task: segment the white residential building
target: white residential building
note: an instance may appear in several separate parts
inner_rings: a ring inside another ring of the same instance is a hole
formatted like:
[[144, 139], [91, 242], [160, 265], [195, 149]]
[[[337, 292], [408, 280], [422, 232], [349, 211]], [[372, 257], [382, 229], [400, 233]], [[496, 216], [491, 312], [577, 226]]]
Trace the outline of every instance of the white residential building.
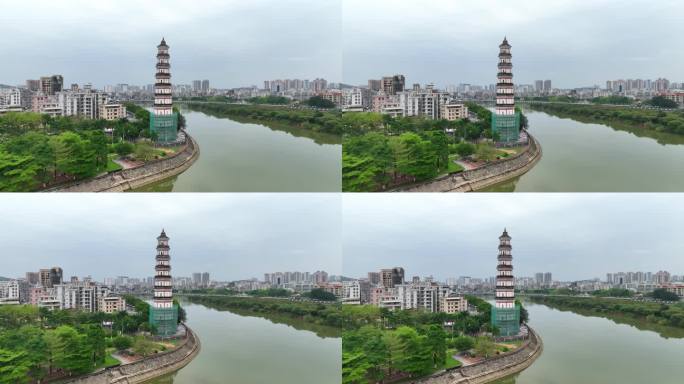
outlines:
[[357, 280], [353, 281], [343, 281], [343, 289], [342, 304], [361, 304], [361, 289], [360, 282]]

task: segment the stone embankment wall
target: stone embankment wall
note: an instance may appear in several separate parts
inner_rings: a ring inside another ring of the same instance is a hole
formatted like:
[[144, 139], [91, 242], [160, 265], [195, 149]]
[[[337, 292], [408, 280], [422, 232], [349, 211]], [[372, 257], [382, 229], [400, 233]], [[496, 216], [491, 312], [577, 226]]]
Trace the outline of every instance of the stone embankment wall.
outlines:
[[159, 353], [139, 361], [129, 364], [122, 365], [118, 367], [108, 368], [102, 371], [74, 379], [64, 384], [137, 384], [174, 372], [188, 364], [199, 352], [201, 348], [201, 344], [199, 339], [190, 328], [186, 327], [188, 336], [182, 345], [175, 350]]
[[77, 182], [47, 190], [49, 192], [119, 192], [137, 188], [180, 174], [189, 168], [199, 156], [199, 147], [192, 137], [186, 134], [187, 142], [183, 150], [171, 156], [165, 158], [154, 160], [137, 167], [114, 172], [94, 178]]
[[541, 354], [543, 350], [543, 343], [540, 337], [530, 328], [530, 337], [521, 347], [515, 350], [495, 357], [485, 361], [457, 369], [443, 371], [428, 378], [417, 381], [414, 383], [427, 384], [482, 384], [497, 380], [519, 372], [530, 366]]
[[530, 143], [525, 151], [505, 159], [479, 168], [445, 176], [417, 185], [397, 190], [403, 192], [468, 192], [483, 189], [508, 180], [521, 175], [529, 171], [540, 159], [542, 155], [542, 148], [533, 136], [529, 135]]

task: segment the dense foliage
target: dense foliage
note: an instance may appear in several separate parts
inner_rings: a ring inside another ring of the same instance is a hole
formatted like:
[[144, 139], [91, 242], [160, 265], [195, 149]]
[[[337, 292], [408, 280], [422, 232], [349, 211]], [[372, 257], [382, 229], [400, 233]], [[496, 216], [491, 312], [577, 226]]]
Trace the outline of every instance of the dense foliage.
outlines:
[[580, 101], [577, 97], [573, 96], [564, 95], [560, 96], [540, 96], [528, 97], [522, 98], [523, 100], [532, 101], [553, 102], [564, 103], [576, 103]]
[[221, 96], [215, 95], [217, 96], [202, 96], [180, 97], [176, 98], [177, 101], [193, 101], [214, 102], [233, 103], [238, 101], [236, 98], [228, 96]]
[[270, 95], [268, 96], [254, 97], [247, 99], [248, 102], [254, 104], [275, 104], [282, 105], [289, 104], [291, 100], [288, 97]]
[[591, 102], [595, 104], [606, 104], [623, 105], [627, 105], [632, 104], [634, 100], [630, 97], [622, 96], [611, 95], [611, 96], [596, 97], [591, 99]]
[[396, 185], [432, 179], [439, 174], [450, 171], [450, 155], [456, 154], [460, 157], [470, 156], [477, 152], [484, 159], [491, 161], [496, 157], [496, 153], [491, 146], [485, 145], [476, 146], [473, 142], [483, 138], [491, 138], [491, 112], [483, 107], [469, 103], [468, 108], [478, 116], [478, 121], [463, 120], [453, 121], [412, 117], [393, 117], [376, 113], [356, 112], [345, 113], [343, 117], [345, 132], [343, 147], [343, 191], [374, 191], [386, 189]]
[[343, 126], [340, 112], [325, 112], [306, 109], [291, 109], [280, 107], [274, 107], [263, 105], [244, 105], [213, 103], [189, 103], [188, 106], [195, 110], [218, 117], [241, 118], [255, 120], [261, 122], [281, 122], [312, 131], [337, 135], [341, 135], [343, 131]]
[[674, 109], [679, 107], [678, 103], [663, 96], [656, 96], [646, 102], [647, 105], [650, 105], [655, 107], [662, 108]]
[[146, 307], [133, 300], [133, 304], [140, 310], [137, 315], [130, 315], [124, 312], [114, 314], [92, 313], [69, 310], [49, 311], [45, 309], [27, 305], [12, 305], [0, 306], [0, 384], [11, 383], [27, 383], [42, 379], [49, 375], [68, 376], [90, 372], [105, 362], [106, 337], [113, 332], [102, 327], [103, 321], [112, 322], [113, 331], [134, 332], [148, 329]]
[[594, 291], [591, 293], [593, 296], [606, 297], [630, 297], [635, 296], [633, 292], [627, 289], [621, 288], [609, 288], [611, 289]]
[[684, 135], [684, 112], [680, 111], [671, 111], [667, 112], [654, 110], [625, 108], [608, 106], [579, 104], [548, 104], [532, 103], [531, 106], [536, 109], [563, 117], [568, 117], [607, 124], [616, 123], [626, 124], [640, 129]]
[[[124, 119], [116, 121], [94, 120], [71, 117], [54, 117], [28, 112], [14, 112], [0, 115], [0, 191], [31, 191], [56, 183], [87, 178], [108, 170], [110, 144], [114, 141], [132, 140], [149, 135], [149, 112], [132, 104], [127, 107], [137, 116], [135, 123]], [[104, 128], [112, 129], [112, 136], [105, 135]]]
[[332, 293], [320, 288], [315, 288], [310, 291], [303, 294], [303, 296], [314, 300], [327, 301], [336, 301], [337, 297]]
[[536, 302], [542, 303], [552, 307], [591, 311], [593, 313], [609, 315], [614, 314], [624, 315], [662, 325], [666, 325], [676, 327], [684, 327], [684, 306], [677, 304], [671, 305], [659, 303], [629, 300], [593, 297], [559, 296], [534, 296], [530, 298]]
[[667, 290], [662, 288], [658, 288], [649, 294], [649, 296], [655, 299], [665, 301], [673, 301], [675, 302], [680, 300], [680, 298], [676, 293], [668, 291]]
[[249, 296], [268, 297], [287, 297], [291, 296], [292, 292], [288, 290], [280, 288], [268, 288], [270, 289], [254, 290], [246, 292]]
[[493, 331], [489, 324], [491, 306], [483, 300], [469, 296], [469, 301], [478, 308], [479, 315], [472, 315], [465, 313], [449, 314], [410, 310], [397, 310], [393, 311], [373, 306], [344, 306], [342, 310], [344, 318], [343, 326], [346, 330], [343, 334], [343, 383], [372, 383], [424, 376], [438, 369], [457, 366], [458, 362], [451, 359], [450, 354], [457, 351], [473, 350], [477, 354], [488, 357], [495, 353], [495, 347], [490, 336], [472, 337], [482, 331]]
[[307, 99], [305, 103], [310, 106], [318, 108], [323, 108], [328, 109], [336, 107], [333, 101], [323, 98], [319, 96], [314, 96], [308, 99]]

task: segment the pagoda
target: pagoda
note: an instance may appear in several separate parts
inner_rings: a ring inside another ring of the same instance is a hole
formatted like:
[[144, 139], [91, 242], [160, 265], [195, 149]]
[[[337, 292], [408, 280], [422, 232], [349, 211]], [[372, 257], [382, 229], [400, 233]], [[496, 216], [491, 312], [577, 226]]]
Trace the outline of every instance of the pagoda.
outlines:
[[508, 144], [518, 142], [519, 138], [520, 115], [515, 110], [513, 77], [512, 70], [512, 63], [511, 46], [505, 37], [503, 41], [500, 45], [496, 90], [496, 102], [495, 111], [492, 117], [492, 133], [498, 136], [497, 142]]
[[172, 99], [172, 89], [171, 80], [169, 47], [166, 43], [163, 37], [158, 47], [154, 90], [154, 104], [153, 111], [150, 117], [150, 132], [155, 136], [158, 143], [170, 143], [176, 141], [177, 136], [178, 118], [177, 114], [173, 112]]
[[514, 279], [513, 275], [511, 238], [505, 228], [499, 239], [496, 285], [495, 304], [491, 311], [491, 324], [499, 329], [499, 335], [504, 336], [514, 336], [520, 334], [520, 308], [515, 302]]
[[149, 322], [156, 334], [163, 337], [167, 337], [176, 334], [178, 322], [178, 307], [173, 303], [172, 283], [168, 237], [163, 229], [161, 233], [157, 238], [158, 243], [157, 247], [154, 283], [154, 291], [153, 302], [149, 314]]

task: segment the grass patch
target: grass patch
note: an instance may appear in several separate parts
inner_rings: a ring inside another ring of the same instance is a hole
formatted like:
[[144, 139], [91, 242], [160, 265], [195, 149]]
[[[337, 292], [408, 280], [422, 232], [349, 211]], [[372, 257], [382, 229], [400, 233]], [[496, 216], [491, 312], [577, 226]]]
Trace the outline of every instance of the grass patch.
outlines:
[[453, 155], [449, 157], [447, 172], [448, 173], [453, 173], [462, 171], [465, 169], [461, 166], [453, 161], [459, 157], [457, 155]]
[[121, 165], [120, 165], [113, 161], [113, 157], [117, 155], [110, 155], [108, 158], [108, 160], [106, 170], [108, 172], [114, 172], [122, 169]]
[[458, 352], [455, 350], [448, 350], [447, 353], [447, 358], [445, 363], [442, 369], [446, 369], [459, 367], [463, 364], [461, 362], [453, 358], [453, 356]]
[[120, 361], [113, 357], [108, 353], [105, 357], [105, 358], [104, 362], [100, 363], [96, 366], [96, 369], [105, 368], [107, 368], [120, 365], [121, 363]]

